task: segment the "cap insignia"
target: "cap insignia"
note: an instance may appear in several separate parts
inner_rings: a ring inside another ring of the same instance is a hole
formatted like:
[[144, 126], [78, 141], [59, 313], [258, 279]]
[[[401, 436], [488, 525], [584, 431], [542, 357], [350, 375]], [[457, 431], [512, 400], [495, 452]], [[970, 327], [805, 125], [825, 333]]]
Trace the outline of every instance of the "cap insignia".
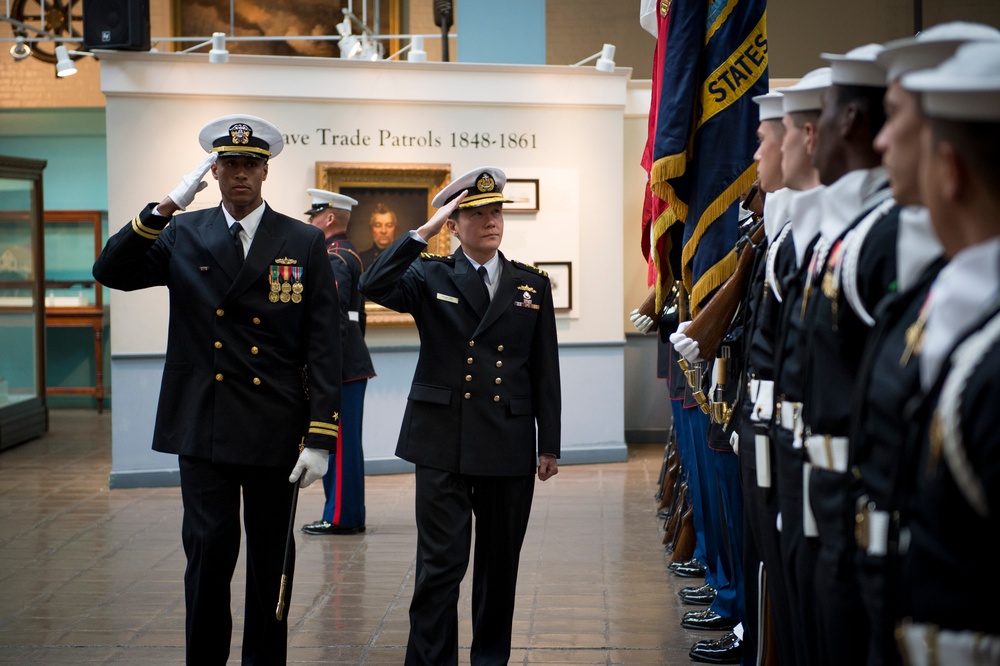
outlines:
[[234, 145], [247, 145], [253, 133], [252, 129], [245, 123], [239, 123], [232, 125], [228, 130]]
[[476, 185], [479, 192], [485, 193], [494, 191], [495, 187], [495, 182], [492, 176], [488, 173], [482, 173], [477, 180]]

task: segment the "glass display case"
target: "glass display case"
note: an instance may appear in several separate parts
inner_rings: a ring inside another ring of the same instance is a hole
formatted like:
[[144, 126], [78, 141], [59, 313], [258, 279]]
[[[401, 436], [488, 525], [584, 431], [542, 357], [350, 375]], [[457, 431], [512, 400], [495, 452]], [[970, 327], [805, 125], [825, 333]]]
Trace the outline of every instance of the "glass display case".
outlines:
[[46, 161], [0, 156], [0, 348], [0, 450], [37, 437], [47, 431], [47, 414], [45, 384], [44, 246], [42, 176]]
[[102, 250], [103, 223], [104, 213], [94, 210], [61, 210], [44, 212], [45, 322], [48, 328], [84, 328], [92, 330], [94, 362], [94, 382], [87, 386], [47, 386], [47, 395], [93, 395], [96, 400], [98, 412], [102, 412], [105, 393], [103, 377], [104, 330], [108, 315], [104, 302], [103, 288], [92, 276], [93, 263]]

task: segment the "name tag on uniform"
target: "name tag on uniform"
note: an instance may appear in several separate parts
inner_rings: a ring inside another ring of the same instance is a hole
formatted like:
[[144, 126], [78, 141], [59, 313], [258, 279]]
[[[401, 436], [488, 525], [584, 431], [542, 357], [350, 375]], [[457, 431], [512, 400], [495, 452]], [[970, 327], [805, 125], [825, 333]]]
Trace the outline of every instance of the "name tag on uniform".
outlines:
[[359, 311], [348, 311], [349, 320], [355, 322], [359, 322], [360, 320], [360, 315]]
[[437, 299], [456, 304], [459, 302], [459, 298], [440, 293], [437, 293]]

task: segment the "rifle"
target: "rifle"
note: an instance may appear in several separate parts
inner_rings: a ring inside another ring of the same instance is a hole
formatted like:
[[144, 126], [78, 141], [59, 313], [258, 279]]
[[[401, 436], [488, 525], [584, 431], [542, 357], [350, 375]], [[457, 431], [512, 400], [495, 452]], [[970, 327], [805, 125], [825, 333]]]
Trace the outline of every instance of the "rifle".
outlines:
[[758, 220], [752, 229], [738, 241], [736, 247], [739, 254], [738, 263], [733, 273], [694, 318], [685, 332], [686, 336], [698, 342], [701, 357], [707, 359], [715, 358], [722, 339], [730, 325], [737, 310], [744, 296], [752, 267], [756, 250], [765, 237], [764, 224]]

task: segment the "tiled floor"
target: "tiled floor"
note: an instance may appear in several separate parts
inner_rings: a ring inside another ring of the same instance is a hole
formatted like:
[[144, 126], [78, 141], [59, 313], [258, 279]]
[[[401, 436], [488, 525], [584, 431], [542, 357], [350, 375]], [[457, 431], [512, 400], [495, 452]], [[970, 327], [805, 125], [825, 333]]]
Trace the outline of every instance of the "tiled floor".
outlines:
[[[111, 416], [85, 411], [52, 411], [49, 435], [0, 454], [0, 664], [180, 664], [184, 657], [183, 553], [180, 543], [181, 506], [179, 488], [109, 490]], [[511, 664], [688, 664], [687, 651], [696, 640], [721, 636], [681, 630], [679, 623], [684, 610], [675, 592], [693, 581], [668, 576], [654, 497], [663, 447], [631, 447], [627, 463], [563, 466], [555, 479], [537, 484], [532, 518], [522, 555]], [[368, 532], [355, 536], [317, 537], [298, 533], [295, 591], [289, 611], [290, 664], [402, 664], [414, 567], [413, 475], [367, 477]], [[230, 664], [239, 663], [244, 564], [241, 560], [233, 584], [235, 623]], [[298, 523], [319, 518], [324, 496], [318, 483], [301, 494]], [[468, 663], [471, 634], [468, 587], [464, 584], [461, 601], [460, 661]]]

